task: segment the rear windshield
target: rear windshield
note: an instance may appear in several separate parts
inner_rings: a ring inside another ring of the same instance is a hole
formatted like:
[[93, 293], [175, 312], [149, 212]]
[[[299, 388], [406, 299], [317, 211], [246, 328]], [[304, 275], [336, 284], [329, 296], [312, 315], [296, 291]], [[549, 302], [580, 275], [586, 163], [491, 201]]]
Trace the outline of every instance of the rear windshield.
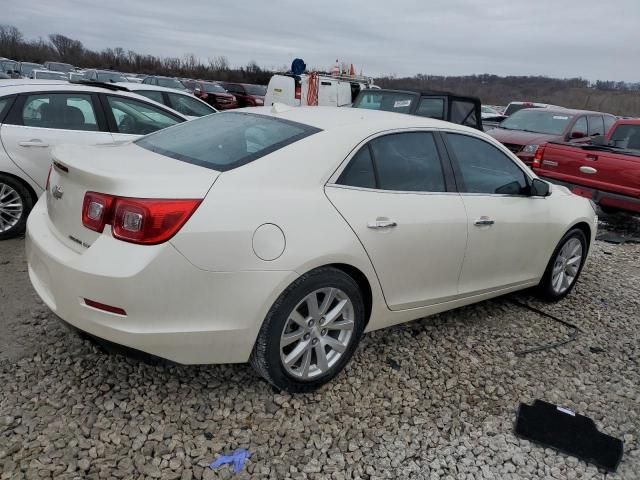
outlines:
[[555, 135], [560, 135], [564, 133], [568, 126], [573, 116], [571, 115], [555, 111], [551, 111], [540, 109], [528, 109], [519, 111], [510, 116], [500, 124], [500, 128], [508, 130], [515, 130], [536, 133]]
[[266, 116], [239, 112], [229, 112], [204, 117], [184, 123], [139, 139], [136, 143], [143, 148], [185, 162], [220, 171], [226, 171], [248, 163], [302, 139], [321, 130], [307, 125]]
[[172, 78], [157, 78], [157, 82], [159, 86], [165, 87], [168, 88], [172, 88], [182, 90], [186, 90], [186, 88], [181, 82], [176, 79]]
[[106, 72], [97, 72], [97, 80], [101, 82], [107, 82], [116, 83], [121, 82], [125, 83], [128, 81], [122, 75], [118, 73]]
[[353, 108], [360, 108], [393, 112], [400, 113], [410, 113], [413, 104], [417, 99], [417, 94], [397, 92], [389, 92], [379, 91], [375, 92], [369, 91], [360, 93], [353, 105]]

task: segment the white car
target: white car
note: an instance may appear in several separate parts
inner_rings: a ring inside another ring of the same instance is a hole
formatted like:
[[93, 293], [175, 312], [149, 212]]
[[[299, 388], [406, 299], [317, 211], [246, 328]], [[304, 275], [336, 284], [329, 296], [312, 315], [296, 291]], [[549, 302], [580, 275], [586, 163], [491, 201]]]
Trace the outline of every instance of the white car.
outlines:
[[273, 109], [262, 107], [210, 115], [116, 147], [61, 147], [56, 149], [48, 188], [29, 216], [26, 243], [30, 279], [41, 299], [64, 321], [94, 337], [185, 364], [248, 362], [275, 387], [292, 392], [310, 391], [334, 377], [346, 365], [363, 333], [537, 285], [541, 294], [552, 301], [567, 295], [575, 284], [596, 233], [596, 215], [590, 201], [541, 180], [503, 146], [478, 130], [421, 117], [358, 109], [294, 108], [276, 104]]
[[495, 109], [491, 107], [486, 105], [482, 105], [481, 108], [481, 117], [482, 119], [499, 117], [503, 115]]
[[69, 75], [62, 72], [58, 72], [45, 69], [34, 69], [30, 71], [29, 76], [30, 79], [41, 80], [53, 80], [66, 81], [69, 79]]
[[215, 108], [196, 97], [190, 91], [163, 87], [151, 84], [137, 83], [119, 83], [118, 85], [125, 88], [134, 93], [141, 95], [159, 103], [163, 104], [172, 109], [179, 112], [190, 119], [194, 119], [217, 112]]
[[108, 85], [104, 87], [73, 84], [64, 81], [8, 80], [0, 83], [0, 193], [0, 240], [12, 237], [23, 232], [30, 209], [44, 189], [51, 160], [51, 148], [64, 143], [84, 145], [105, 144], [135, 139], [142, 135], [188, 120], [185, 116], [151, 100], [123, 90], [116, 85]]

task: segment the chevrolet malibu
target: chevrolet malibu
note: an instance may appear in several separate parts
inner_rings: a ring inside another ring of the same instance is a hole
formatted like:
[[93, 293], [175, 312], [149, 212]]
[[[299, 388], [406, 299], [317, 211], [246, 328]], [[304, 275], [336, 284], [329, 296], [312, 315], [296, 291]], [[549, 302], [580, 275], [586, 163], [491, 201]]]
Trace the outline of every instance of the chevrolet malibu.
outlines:
[[269, 383], [288, 392], [308, 392], [330, 380], [346, 366], [363, 333], [533, 286], [546, 299], [559, 300], [573, 290], [595, 235], [597, 218], [589, 201], [538, 179], [510, 151], [480, 131], [435, 120], [386, 112], [316, 107], [294, 108], [277, 105], [212, 115], [169, 128], [124, 145], [57, 147], [47, 187], [28, 219], [27, 250], [30, 280], [38, 294], [59, 318], [94, 337], [184, 364], [250, 362]]

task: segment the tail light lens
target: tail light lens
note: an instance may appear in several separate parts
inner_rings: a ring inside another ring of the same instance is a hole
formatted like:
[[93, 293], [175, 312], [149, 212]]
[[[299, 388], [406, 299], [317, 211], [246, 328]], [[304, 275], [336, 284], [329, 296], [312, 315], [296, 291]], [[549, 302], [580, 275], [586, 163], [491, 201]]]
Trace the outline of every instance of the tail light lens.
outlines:
[[295, 86], [295, 99], [297, 100], [301, 100], [301, 96], [302, 90], [301, 86], [298, 82]]
[[546, 146], [542, 145], [536, 151], [532, 165], [533, 168], [540, 168], [541, 166], [544, 154], [545, 147]]
[[87, 192], [84, 198], [82, 212], [82, 221], [84, 226], [99, 233], [103, 232], [104, 228], [109, 222], [111, 214], [111, 209], [114, 199], [112, 196], [94, 192]]
[[200, 204], [202, 200], [165, 200], [118, 198], [115, 203], [112, 227], [114, 237], [129, 242], [141, 244], [156, 244], [165, 242], [175, 235], [193, 213]]
[[51, 165], [49, 169], [46, 181], [45, 190], [45, 191], [49, 191], [50, 181], [51, 174], [53, 167], [53, 165]]
[[84, 199], [82, 218], [84, 226], [101, 233], [106, 225], [111, 225], [113, 236], [118, 239], [132, 243], [148, 245], [163, 243], [167, 241], [175, 235], [195, 211], [202, 200], [198, 199], [141, 199], [122, 197], [118, 197], [92, 192], [87, 192]]

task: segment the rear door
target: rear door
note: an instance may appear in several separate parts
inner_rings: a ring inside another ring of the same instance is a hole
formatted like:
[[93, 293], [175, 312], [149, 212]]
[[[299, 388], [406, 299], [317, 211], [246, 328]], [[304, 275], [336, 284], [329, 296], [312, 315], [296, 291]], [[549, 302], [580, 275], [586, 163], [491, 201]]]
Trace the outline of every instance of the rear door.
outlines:
[[35, 92], [20, 95], [0, 128], [0, 137], [5, 149], [13, 161], [37, 184], [44, 189], [48, 170], [51, 163], [51, 148], [66, 143], [85, 145], [112, 143], [113, 139], [108, 131], [95, 94], [84, 92]]
[[360, 148], [334, 182], [327, 185], [326, 192], [330, 200], [350, 225], [370, 257], [379, 279], [389, 308], [398, 310], [434, 304], [455, 298], [458, 293], [458, 282], [467, 241], [467, 217], [462, 199], [453, 186], [450, 165], [441, 154], [443, 149], [436, 134], [429, 132], [386, 133], [373, 139]]

